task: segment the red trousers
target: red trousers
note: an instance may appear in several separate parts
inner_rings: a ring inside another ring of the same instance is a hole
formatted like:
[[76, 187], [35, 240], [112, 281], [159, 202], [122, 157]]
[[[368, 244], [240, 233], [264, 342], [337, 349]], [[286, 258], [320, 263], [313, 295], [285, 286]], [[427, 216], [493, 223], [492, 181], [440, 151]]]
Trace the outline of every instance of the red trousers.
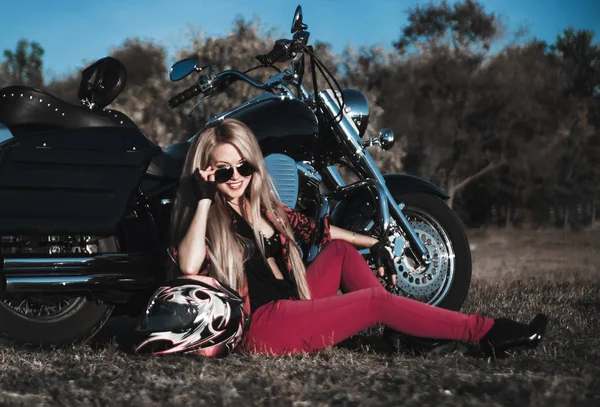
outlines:
[[[251, 325], [244, 339], [244, 348], [250, 351], [276, 355], [280, 354], [316, 351], [329, 347], [371, 326], [383, 324], [397, 331], [420, 337], [459, 340], [477, 342], [493, 326], [494, 320], [477, 314], [469, 315], [436, 307], [414, 300], [394, 295], [386, 291], [359, 252], [350, 244], [341, 240], [335, 240], [324, 248], [307, 269], [307, 277], [312, 296], [312, 300], [279, 300], [262, 306], [253, 313]], [[345, 293], [341, 295], [336, 294], [340, 286]]]

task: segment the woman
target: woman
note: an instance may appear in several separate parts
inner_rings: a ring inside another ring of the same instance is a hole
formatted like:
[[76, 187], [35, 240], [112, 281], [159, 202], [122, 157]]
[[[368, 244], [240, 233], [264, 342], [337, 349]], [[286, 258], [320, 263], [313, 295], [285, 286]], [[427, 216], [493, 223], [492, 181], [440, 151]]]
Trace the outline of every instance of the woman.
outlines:
[[[172, 220], [172, 235], [176, 248], [175, 255], [182, 273], [189, 275], [209, 275], [237, 290], [245, 300], [245, 311], [253, 317], [244, 339], [245, 348], [251, 351], [274, 354], [316, 351], [331, 346], [360, 331], [380, 323], [407, 334], [421, 337], [479, 342], [486, 354], [491, 355], [518, 345], [536, 346], [546, 329], [547, 318], [540, 314], [529, 324], [522, 324], [505, 318], [496, 319], [450, 311], [391, 294], [383, 287], [355, 247], [368, 247], [379, 263], [390, 264], [389, 254], [375, 238], [358, 234], [330, 225], [327, 215], [321, 222], [316, 222], [278, 202], [272, 191], [272, 181], [267, 172], [258, 143], [250, 129], [239, 121], [228, 119], [215, 126], [204, 130], [193, 142], [185, 162]], [[306, 270], [294, 241], [316, 244], [324, 248]], [[337, 296], [340, 286], [345, 293]]]

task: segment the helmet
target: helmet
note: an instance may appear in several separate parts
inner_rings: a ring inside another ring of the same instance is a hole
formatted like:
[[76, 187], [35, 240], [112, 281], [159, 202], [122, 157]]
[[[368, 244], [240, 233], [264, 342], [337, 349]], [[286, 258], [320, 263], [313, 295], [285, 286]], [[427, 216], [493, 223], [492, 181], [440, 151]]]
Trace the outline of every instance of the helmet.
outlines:
[[176, 279], [166, 286], [161, 286], [151, 298], [145, 312], [139, 319], [135, 331], [144, 338], [135, 348], [135, 352], [148, 352], [159, 355], [163, 354], [190, 353], [205, 356], [217, 356], [231, 353], [240, 342], [246, 326], [246, 316], [243, 309], [243, 301], [234, 290], [211, 277], [203, 276], [184, 276]]

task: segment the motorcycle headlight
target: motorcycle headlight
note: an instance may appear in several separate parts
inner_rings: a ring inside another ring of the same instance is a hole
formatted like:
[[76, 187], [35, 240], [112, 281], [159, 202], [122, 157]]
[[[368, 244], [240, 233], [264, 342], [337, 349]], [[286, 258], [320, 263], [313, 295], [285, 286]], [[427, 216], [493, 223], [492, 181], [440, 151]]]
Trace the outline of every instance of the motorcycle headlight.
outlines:
[[345, 103], [345, 111], [348, 116], [350, 116], [358, 128], [360, 137], [361, 137], [365, 134], [369, 120], [369, 111], [367, 98], [360, 91], [352, 89], [344, 89], [342, 92]]

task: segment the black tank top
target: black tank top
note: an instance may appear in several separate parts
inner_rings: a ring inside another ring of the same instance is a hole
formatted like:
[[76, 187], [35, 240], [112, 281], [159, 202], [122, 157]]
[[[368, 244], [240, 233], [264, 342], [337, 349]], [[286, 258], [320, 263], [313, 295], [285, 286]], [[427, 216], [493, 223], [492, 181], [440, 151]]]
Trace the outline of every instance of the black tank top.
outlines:
[[[282, 247], [279, 233], [277, 231], [269, 238], [263, 237], [265, 245], [265, 253], [266, 257], [263, 257], [256, 243], [252, 228], [243, 217], [231, 208], [233, 219], [233, 231], [245, 239], [240, 239], [245, 248], [245, 254], [244, 271], [246, 275], [248, 284], [248, 295], [250, 296], [251, 314], [261, 306], [273, 301], [280, 299], [299, 299], [295, 282], [288, 272], [282, 254]], [[277, 265], [283, 276], [283, 279], [276, 278], [266, 260], [266, 259], [272, 257], [274, 258]]]

